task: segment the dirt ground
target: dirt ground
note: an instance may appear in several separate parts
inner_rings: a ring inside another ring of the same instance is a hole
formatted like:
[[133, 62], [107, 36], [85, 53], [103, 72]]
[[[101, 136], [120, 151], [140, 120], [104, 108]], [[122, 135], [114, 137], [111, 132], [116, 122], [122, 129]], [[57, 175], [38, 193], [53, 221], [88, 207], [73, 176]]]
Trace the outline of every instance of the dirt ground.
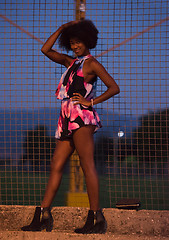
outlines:
[[102, 235], [98, 234], [86, 235], [81, 235], [70, 233], [66, 233], [53, 231], [50, 233], [43, 232], [35, 233], [23, 233], [18, 231], [16, 232], [12, 232], [6, 231], [8, 232], [0, 232], [0, 239], [3, 240], [87, 240], [113, 240], [168, 240], [169, 238], [169, 237], [157, 236], [129, 235], [120, 235], [109, 233], [104, 234]]
[[65, 240], [74, 239], [81, 240], [85, 239], [102, 240], [116, 239], [123, 240], [140, 240], [169, 239], [169, 211], [152, 211], [142, 210], [138, 211], [132, 210], [104, 209], [103, 210], [105, 216], [108, 224], [108, 226], [106, 234], [93, 234], [87, 235], [75, 234], [74, 231], [75, 228], [83, 226], [86, 219], [88, 208], [62, 207], [55, 207], [52, 209], [52, 213], [54, 220], [54, 227], [52, 233], [42, 232], [24, 232], [20, 231], [21, 227], [30, 223], [32, 219], [34, 213], [35, 207], [19, 206], [0, 206], [0, 240], [20, 240], [24, 239], [29, 240], [44, 240], [48, 239], [53, 240]]

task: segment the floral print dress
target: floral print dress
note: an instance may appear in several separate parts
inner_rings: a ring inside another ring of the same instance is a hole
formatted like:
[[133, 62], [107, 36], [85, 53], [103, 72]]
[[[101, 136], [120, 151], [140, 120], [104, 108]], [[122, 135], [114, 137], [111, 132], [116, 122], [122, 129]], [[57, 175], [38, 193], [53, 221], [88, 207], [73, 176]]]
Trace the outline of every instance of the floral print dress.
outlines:
[[56, 138], [60, 140], [64, 140], [72, 137], [73, 130], [75, 130], [83, 126], [88, 125], [92, 125], [96, 126], [95, 131], [99, 128], [102, 128], [101, 123], [98, 114], [92, 106], [88, 107], [81, 104], [74, 105], [74, 103], [71, 99], [74, 93], [79, 93], [85, 98], [90, 101], [94, 97], [96, 88], [97, 78], [92, 79], [89, 83], [84, 81], [83, 70], [82, 72], [84, 61], [92, 56], [91, 55], [88, 55], [75, 59], [62, 76], [59, 84], [55, 94], [56, 94], [57, 98], [61, 100], [61, 108], [60, 115], [58, 121], [58, 126], [55, 135]]

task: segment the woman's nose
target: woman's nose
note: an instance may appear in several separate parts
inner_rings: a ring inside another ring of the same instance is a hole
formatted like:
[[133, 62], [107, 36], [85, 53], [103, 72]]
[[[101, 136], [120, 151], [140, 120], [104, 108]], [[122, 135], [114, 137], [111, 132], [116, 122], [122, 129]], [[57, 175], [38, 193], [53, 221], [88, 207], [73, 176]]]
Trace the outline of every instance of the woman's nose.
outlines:
[[77, 43], [74, 43], [73, 48], [77, 48]]

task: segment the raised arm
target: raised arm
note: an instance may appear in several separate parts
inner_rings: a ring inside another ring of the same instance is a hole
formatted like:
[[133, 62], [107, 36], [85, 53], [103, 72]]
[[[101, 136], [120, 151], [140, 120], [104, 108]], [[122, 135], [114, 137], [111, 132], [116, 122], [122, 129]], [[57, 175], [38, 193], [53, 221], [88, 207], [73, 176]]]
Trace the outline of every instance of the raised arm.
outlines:
[[64, 24], [60, 27], [57, 30], [57, 31], [52, 34], [47, 40], [44, 44], [41, 49], [42, 53], [45, 55], [50, 59], [55, 62], [65, 66], [68, 67], [71, 63], [74, 60], [71, 57], [65, 54], [60, 53], [57, 51], [52, 49], [53, 46], [61, 33], [64, 28], [68, 26], [76, 23], [76, 21], [71, 21], [71, 22]]

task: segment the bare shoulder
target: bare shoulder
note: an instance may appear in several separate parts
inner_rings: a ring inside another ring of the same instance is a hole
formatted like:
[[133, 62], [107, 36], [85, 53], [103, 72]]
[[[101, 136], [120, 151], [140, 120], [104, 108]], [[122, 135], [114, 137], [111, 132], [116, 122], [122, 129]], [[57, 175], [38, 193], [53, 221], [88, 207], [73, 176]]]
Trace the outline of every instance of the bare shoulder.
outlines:
[[92, 56], [88, 58], [86, 62], [89, 64], [93, 64], [91, 65], [95, 64], [99, 64], [99, 63], [95, 57], [93, 56]]
[[94, 74], [101, 68], [103, 67], [102, 64], [99, 63], [95, 57], [91, 56], [91, 57], [86, 60], [88, 61], [85, 61], [86, 68], [88, 68], [88, 72], [89, 71]]
[[90, 70], [92, 73], [93, 74], [98, 75], [100, 71], [104, 72], [106, 71], [104, 67], [96, 58], [92, 56], [93, 57], [91, 57], [86, 61]]

